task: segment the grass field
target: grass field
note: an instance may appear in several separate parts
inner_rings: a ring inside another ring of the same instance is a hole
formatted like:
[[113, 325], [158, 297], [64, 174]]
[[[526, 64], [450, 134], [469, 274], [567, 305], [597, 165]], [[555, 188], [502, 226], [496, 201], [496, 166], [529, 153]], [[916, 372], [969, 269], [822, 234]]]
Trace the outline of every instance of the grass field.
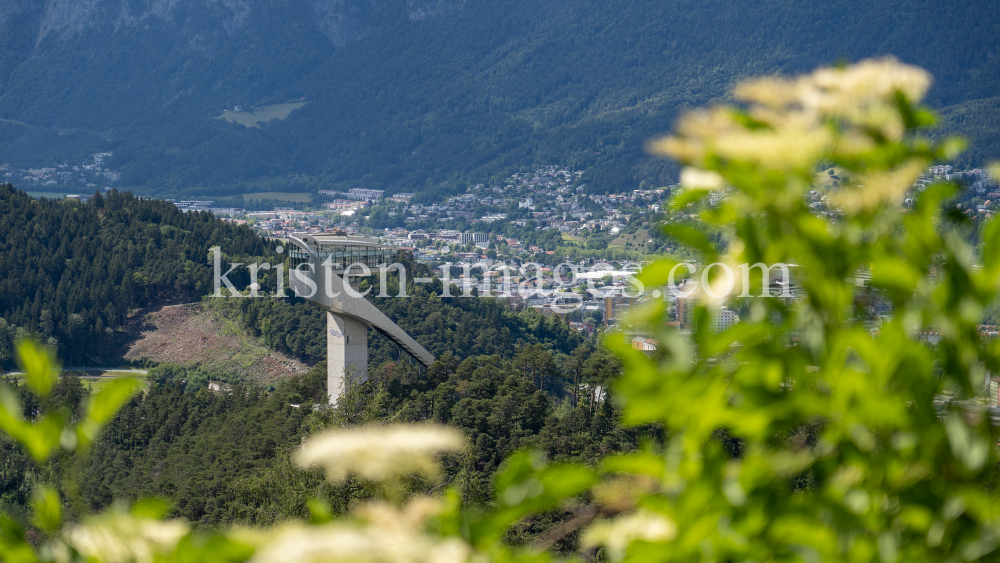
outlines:
[[[133, 371], [119, 370], [110, 368], [106, 371], [93, 371], [89, 369], [85, 372], [76, 370], [67, 370], [62, 373], [65, 375], [74, 375], [79, 378], [83, 387], [95, 392], [100, 390], [111, 381], [121, 378], [132, 378], [141, 380], [144, 384], [149, 385], [146, 381], [147, 375], [144, 373], [137, 373]], [[20, 380], [23, 376], [19, 374], [10, 375], [16, 380]]]
[[266, 192], [260, 192], [256, 193], [241, 194], [245, 202], [252, 199], [257, 200], [271, 200], [291, 202], [308, 202], [313, 194], [304, 192], [298, 193]]
[[[839, 180], [843, 179], [844, 169], [840, 167], [832, 167], [834, 168], [824, 170], [815, 175], [815, 187], [823, 189], [828, 189], [833, 187]], [[834, 173], [833, 175], [829, 174], [831, 169]]]
[[[89, 375], [79, 377], [80, 381], [84, 388], [97, 392], [101, 390], [110, 382], [119, 378], [117, 377], [96, 377]], [[133, 377], [141, 380], [143, 384], [148, 385], [148, 382], [145, 381], [145, 376], [134, 374], [128, 374]]]
[[259, 122], [269, 121], [274, 119], [283, 120], [294, 110], [302, 107], [309, 102], [295, 102], [293, 103], [288, 103], [263, 106], [261, 112], [226, 112], [216, 118], [242, 124], [248, 127], [259, 127]]
[[650, 237], [648, 230], [643, 229], [631, 234], [623, 234], [609, 242], [609, 248], [614, 246], [626, 248], [632, 250], [644, 250], [646, 242]]

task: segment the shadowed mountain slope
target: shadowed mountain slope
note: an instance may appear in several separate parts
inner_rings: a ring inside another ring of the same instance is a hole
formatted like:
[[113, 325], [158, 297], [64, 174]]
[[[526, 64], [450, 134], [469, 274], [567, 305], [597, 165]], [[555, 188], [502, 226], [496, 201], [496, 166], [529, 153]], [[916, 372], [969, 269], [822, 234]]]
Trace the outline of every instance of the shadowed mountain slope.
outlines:
[[[928, 69], [937, 77], [928, 102], [940, 108], [994, 96], [999, 90], [1000, 5], [986, 0], [804, 3], [780, 0], [736, 4], [722, 1], [487, 0], [230, 0], [18, 0], [0, 5], [0, 160], [24, 167], [77, 159], [99, 150], [115, 150], [109, 165], [124, 172], [122, 183], [165, 195], [220, 195], [241, 193], [248, 188], [376, 187], [434, 195], [462, 190], [464, 184], [534, 163], [565, 163], [590, 169], [589, 188], [602, 192], [673, 180], [676, 171], [642, 152], [646, 139], [668, 130], [679, 109], [722, 97], [735, 82], [750, 75], [798, 72], [831, 62], [890, 54]], [[309, 103], [286, 117], [250, 128], [218, 119], [224, 108], [261, 106], [303, 99]], [[975, 120], [966, 121], [969, 134], [980, 137]], [[304, 176], [292, 186], [289, 174]], [[982, 151], [997, 154], [992, 144]]]

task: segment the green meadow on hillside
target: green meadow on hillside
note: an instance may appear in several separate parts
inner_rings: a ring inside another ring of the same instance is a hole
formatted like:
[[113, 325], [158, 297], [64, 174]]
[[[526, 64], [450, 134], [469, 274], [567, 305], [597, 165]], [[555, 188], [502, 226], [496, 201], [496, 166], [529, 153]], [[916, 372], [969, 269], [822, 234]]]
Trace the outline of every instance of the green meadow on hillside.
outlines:
[[287, 103], [270, 105], [259, 107], [261, 111], [245, 112], [237, 112], [227, 111], [216, 119], [222, 119], [234, 123], [238, 123], [248, 127], [259, 127], [259, 123], [270, 121], [275, 119], [279, 120], [283, 120], [289, 116], [291, 112], [304, 106], [310, 102], [291, 102]]

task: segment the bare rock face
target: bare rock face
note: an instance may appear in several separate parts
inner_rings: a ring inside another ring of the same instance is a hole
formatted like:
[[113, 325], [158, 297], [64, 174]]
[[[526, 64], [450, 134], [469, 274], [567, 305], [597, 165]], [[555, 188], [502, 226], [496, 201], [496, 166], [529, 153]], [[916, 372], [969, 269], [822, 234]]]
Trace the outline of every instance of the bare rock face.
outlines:
[[286, 9], [308, 1], [314, 16], [312, 23], [336, 46], [342, 47], [364, 33], [363, 21], [377, 11], [404, 13], [413, 22], [433, 17], [461, 7], [466, 0], [1, 0], [0, 5], [0, 33], [12, 16], [29, 13], [37, 23], [37, 44], [51, 36], [68, 39], [86, 31], [95, 30], [110, 35], [124, 28], [137, 27], [152, 30], [167, 28], [180, 35], [179, 44], [188, 43], [195, 47], [205, 41], [202, 36], [211, 29], [222, 29], [227, 37], [233, 36], [255, 17], [265, 17], [269, 11]]
[[39, 42], [52, 33], [62, 33], [66, 35], [78, 33], [89, 26], [98, 27], [107, 21], [107, 16], [113, 15], [103, 13], [102, 6], [99, 6], [100, 0], [51, 0], [45, 7], [41, 21], [38, 38]]
[[5, 0], [0, 3], [0, 31], [4, 26], [12, 17], [24, 14], [30, 14], [40, 12], [42, 7], [40, 2], [36, 0]]
[[311, 5], [316, 16], [316, 22], [321, 32], [337, 47], [342, 47], [358, 36], [360, 19], [374, 8], [374, 2], [350, 0], [314, 0]]
[[451, 10], [461, 8], [465, 0], [407, 0], [407, 7], [408, 15], [411, 21], [417, 21], [443, 14]]
[[90, 28], [113, 32], [125, 26], [155, 26], [161, 23], [180, 23], [184, 27], [200, 27], [204, 25], [186, 26], [188, 18], [200, 18], [203, 22], [207, 20], [221, 27], [230, 36], [240, 29], [252, 12], [259, 9], [262, 0], [146, 0], [142, 2], [131, 2], [127, 0], [35, 0], [35, 4], [43, 2], [44, 6], [39, 28], [38, 41], [52, 34], [69, 37]]

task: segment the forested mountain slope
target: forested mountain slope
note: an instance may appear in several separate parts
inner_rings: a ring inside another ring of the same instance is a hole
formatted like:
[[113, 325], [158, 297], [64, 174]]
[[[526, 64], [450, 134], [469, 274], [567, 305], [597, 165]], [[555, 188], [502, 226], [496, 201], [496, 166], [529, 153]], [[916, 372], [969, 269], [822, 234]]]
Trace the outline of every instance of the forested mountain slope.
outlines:
[[[4, 273], [0, 283], [0, 370], [15, 367], [13, 345], [18, 337], [32, 334], [56, 347], [67, 365], [101, 364], [120, 360], [121, 346], [138, 336], [136, 311], [168, 304], [198, 302], [214, 291], [211, 247], [221, 247], [223, 273], [231, 263], [277, 263], [274, 245], [246, 228], [219, 220], [207, 213], [183, 213], [166, 201], [138, 199], [130, 193], [111, 192], [82, 204], [76, 200], [35, 199], [9, 185], [0, 185], [0, 267]], [[413, 285], [413, 275], [432, 276], [432, 271], [402, 254], [409, 275], [408, 298], [375, 298], [376, 305], [435, 355], [452, 354], [462, 359], [477, 355], [497, 355], [510, 359], [521, 347], [540, 344], [557, 353], [568, 354], [582, 344], [584, 339], [559, 317], [543, 317], [533, 311], [514, 312], [499, 300], [470, 298], [440, 298], [440, 281], [425, 289]], [[220, 319], [242, 324], [271, 349], [293, 356], [311, 366], [326, 356], [325, 316], [317, 306], [290, 293], [288, 299], [274, 299], [276, 274], [261, 275], [262, 298], [203, 299], [206, 307]], [[399, 359], [399, 348], [371, 330], [371, 366]], [[198, 362], [220, 379], [245, 381], [245, 370], [220, 368], [218, 363]], [[236, 288], [245, 289], [250, 284], [248, 269], [242, 266], [226, 274]], [[398, 295], [395, 277], [390, 277], [389, 295]], [[219, 355], [239, 353], [216, 347], [212, 352]]]
[[958, 164], [974, 167], [1000, 159], [1000, 100], [999, 96], [968, 101], [944, 108], [940, 111], [940, 133], [965, 135], [969, 142], [968, 149], [959, 157]]
[[[12, 343], [17, 337], [31, 333], [57, 347], [63, 360], [72, 366], [111, 360], [121, 336], [117, 330], [135, 309], [168, 303], [193, 301], [212, 291], [213, 279], [209, 248], [220, 245], [228, 255], [256, 257], [265, 253], [265, 242], [248, 228], [217, 220], [206, 212], [184, 214], [169, 202], [139, 199], [128, 193], [111, 192], [105, 197], [97, 195], [84, 205], [76, 200], [35, 199], [9, 185], [0, 185], [0, 267], [4, 273], [0, 280], [0, 369], [14, 366]], [[245, 272], [236, 272], [235, 282], [246, 287]]]
[[[463, 184], [529, 164], [563, 162], [590, 169], [592, 190], [632, 188], [673, 179], [671, 167], [646, 157], [641, 148], [648, 138], [667, 130], [678, 109], [725, 95], [732, 83], [750, 75], [803, 70], [822, 64], [888, 54], [929, 69], [937, 78], [928, 102], [940, 108], [995, 96], [1000, 89], [1000, 5], [989, 0], [864, 2], [851, 0], [818, 3], [766, 0], [761, 2], [554, 0], [234, 0], [223, 3], [206, 0], [18, 0], [0, 5], [0, 160], [22, 167], [78, 158], [98, 150], [115, 150], [111, 166], [123, 169], [125, 185], [141, 185], [161, 194], [223, 195], [243, 192], [243, 181], [266, 179], [278, 185], [287, 173], [309, 175], [307, 186], [366, 186], [431, 194], [460, 190]], [[217, 119], [224, 107], [262, 105], [304, 98], [309, 103], [284, 119], [249, 128]], [[965, 120], [960, 127], [976, 136], [977, 121]], [[992, 156], [999, 147], [981, 147]]]
[[[342, 487], [325, 484], [319, 472], [298, 470], [289, 458], [304, 438], [324, 428], [353, 424], [431, 420], [456, 427], [469, 437], [469, 448], [446, 459], [446, 478], [460, 490], [464, 502], [481, 505], [492, 499], [492, 478], [504, 459], [518, 448], [534, 447], [556, 461], [579, 460], [593, 462], [608, 453], [633, 450], [643, 441], [656, 440], [655, 426], [625, 428], [619, 422], [621, 412], [603, 389], [622, 373], [620, 363], [607, 352], [584, 346], [567, 356], [557, 356], [536, 345], [507, 360], [498, 356], [473, 356], [461, 361], [446, 353], [420, 376], [403, 365], [378, 371], [367, 385], [355, 387], [336, 410], [312, 405], [326, 398], [326, 364], [280, 382], [272, 393], [258, 388], [235, 387], [231, 392], [213, 392], [182, 369], [164, 365], [150, 370], [148, 391], [134, 397], [108, 425], [87, 456], [63, 457], [52, 465], [72, 464], [81, 476], [77, 498], [64, 509], [73, 515], [106, 508], [114, 502], [156, 496], [170, 500], [173, 515], [184, 517], [194, 525], [265, 524], [308, 514], [307, 501], [316, 496], [327, 501], [334, 513], [343, 513], [351, 505], [376, 493], [370, 484], [353, 479]], [[37, 467], [9, 436], [0, 435], [0, 508], [28, 524], [26, 507], [35, 486], [58, 479], [58, 470]], [[83, 410], [87, 391], [75, 377], [62, 377], [51, 401], [41, 406], [43, 412], [60, 409], [71, 417]], [[566, 516], [558, 511], [542, 519], [528, 519], [511, 532], [511, 541], [531, 537], [548, 521]], [[40, 407], [22, 385], [18, 388], [27, 409]], [[434, 485], [415, 479], [407, 489], [428, 490]], [[578, 386], [579, 392], [558, 398], [558, 392]]]

